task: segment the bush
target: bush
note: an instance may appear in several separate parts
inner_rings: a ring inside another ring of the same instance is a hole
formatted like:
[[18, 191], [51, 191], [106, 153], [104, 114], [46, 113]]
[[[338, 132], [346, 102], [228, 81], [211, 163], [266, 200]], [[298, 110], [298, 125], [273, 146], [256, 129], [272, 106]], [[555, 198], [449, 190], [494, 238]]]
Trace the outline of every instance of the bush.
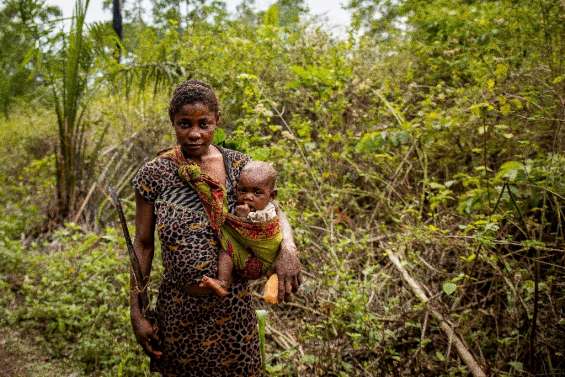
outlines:
[[[3, 308], [14, 307], [5, 320], [41, 334], [41, 342], [50, 355], [57, 358], [69, 358], [81, 366], [85, 372], [113, 376], [130, 376], [143, 374], [148, 368], [148, 361], [134, 339], [129, 318], [129, 279], [128, 268], [129, 262], [123, 243], [119, 242], [116, 232], [109, 227], [102, 235], [86, 232], [71, 223], [53, 234], [51, 240], [25, 249], [16, 242], [4, 243], [0, 249], [2, 280], [0, 286], [3, 292], [14, 292], [1, 302]], [[14, 279], [20, 279], [20, 284], [14, 285]], [[152, 275], [159, 276], [158, 268]]]

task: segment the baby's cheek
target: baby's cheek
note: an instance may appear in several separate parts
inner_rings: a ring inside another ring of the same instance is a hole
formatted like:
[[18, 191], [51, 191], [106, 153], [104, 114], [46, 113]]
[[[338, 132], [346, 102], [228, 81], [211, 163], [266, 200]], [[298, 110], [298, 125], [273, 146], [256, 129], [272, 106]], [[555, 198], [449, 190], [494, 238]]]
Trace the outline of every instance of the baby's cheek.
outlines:
[[258, 200], [260, 203], [261, 207], [265, 207], [269, 202], [269, 197], [265, 195], [258, 199]]

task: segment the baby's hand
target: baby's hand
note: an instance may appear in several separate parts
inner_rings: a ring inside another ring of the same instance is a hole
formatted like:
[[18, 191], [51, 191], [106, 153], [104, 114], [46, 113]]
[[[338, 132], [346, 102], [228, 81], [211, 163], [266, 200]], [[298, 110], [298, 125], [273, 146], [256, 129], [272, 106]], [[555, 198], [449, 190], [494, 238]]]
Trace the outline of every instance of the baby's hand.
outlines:
[[240, 204], [242, 205], [237, 205], [235, 208], [235, 212], [236, 216], [243, 218], [246, 218], [251, 211], [251, 210], [248, 204]]

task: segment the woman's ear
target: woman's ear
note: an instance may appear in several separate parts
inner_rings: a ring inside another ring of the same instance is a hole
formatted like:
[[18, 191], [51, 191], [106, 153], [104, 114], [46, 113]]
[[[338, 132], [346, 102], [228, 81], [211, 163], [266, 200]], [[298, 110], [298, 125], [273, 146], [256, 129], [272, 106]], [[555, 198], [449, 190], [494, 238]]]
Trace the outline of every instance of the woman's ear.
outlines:
[[217, 112], [216, 113], [216, 123], [218, 126], [221, 118], [221, 112], [219, 111]]
[[277, 196], [277, 189], [275, 188], [272, 190], [271, 191], [270, 198], [271, 200], [275, 200]]

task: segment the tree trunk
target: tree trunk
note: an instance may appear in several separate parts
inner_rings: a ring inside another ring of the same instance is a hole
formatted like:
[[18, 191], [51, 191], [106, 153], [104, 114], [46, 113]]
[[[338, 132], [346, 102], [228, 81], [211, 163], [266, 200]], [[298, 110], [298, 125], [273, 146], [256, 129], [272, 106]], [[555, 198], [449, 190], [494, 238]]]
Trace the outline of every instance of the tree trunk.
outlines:
[[[112, 0], [113, 10], [113, 16], [112, 25], [115, 32], [121, 44], [123, 40], [122, 13], [122, 7], [121, 0]], [[117, 44], [115, 53], [116, 59], [119, 64], [121, 56], [121, 48], [120, 44]]]

